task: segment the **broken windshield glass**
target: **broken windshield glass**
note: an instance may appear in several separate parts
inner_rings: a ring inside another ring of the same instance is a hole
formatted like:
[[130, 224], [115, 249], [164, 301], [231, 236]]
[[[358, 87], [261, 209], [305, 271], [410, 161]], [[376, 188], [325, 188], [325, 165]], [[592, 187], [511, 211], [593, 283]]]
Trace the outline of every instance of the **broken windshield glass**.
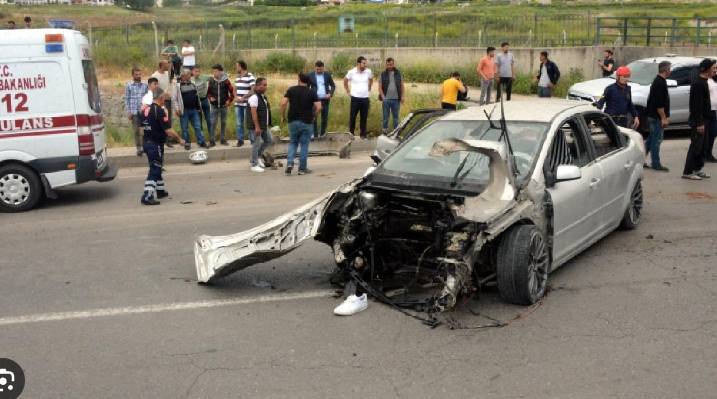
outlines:
[[[464, 140], [478, 140], [499, 141], [501, 132], [490, 124], [488, 120], [473, 120], [471, 121], [437, 121], [417, 134], [402, 146], [380, 166], [383, 170], [394, 172], [445, 178], [453, 182], [460, 180], [473, 180], [481, 184], [487, 183], [490, 177], [489, 168], [489, 159], [486, 155], [462, 151], [439, 157], [429, 155], [433, 144], [439, 141], [452, 138]], [[508, 132], [513, 148], [519, 178], [527, 177], [547, 130], [548, 125], [544, 123], [517, 121], [507, 121]]]

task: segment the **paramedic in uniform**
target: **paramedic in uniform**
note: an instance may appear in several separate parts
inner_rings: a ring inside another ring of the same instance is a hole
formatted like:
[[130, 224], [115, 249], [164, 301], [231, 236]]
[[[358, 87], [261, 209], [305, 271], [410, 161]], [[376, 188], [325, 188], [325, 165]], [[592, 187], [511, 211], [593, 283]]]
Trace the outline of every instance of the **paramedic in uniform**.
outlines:
[[142, 124], [144, 132], [144, 143], [143, 148], [149, 163], [149, 170], [141, 200], [141, 203], [145, 205], [160, 205], [158, 199], [167, 197], [168, 193], [165, 188], [162, 176], [162, 170], [164, 147], [168, 134], [184, 145], [183, 141], [180, 137], [169, 125], [169, 117], [167, 112], [164, 108], [164, 103], [167, 95], [161, 89], [157, 89], [154, 93], [154, 99], [153, 103], [142, 111]]

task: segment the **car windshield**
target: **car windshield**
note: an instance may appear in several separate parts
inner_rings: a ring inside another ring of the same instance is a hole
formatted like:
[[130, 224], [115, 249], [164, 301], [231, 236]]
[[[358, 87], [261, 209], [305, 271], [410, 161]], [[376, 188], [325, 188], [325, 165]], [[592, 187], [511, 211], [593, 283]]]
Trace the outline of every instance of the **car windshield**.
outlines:
[[[631, 72], [629, 81], [640, 85], [650, 85], [655, 78], [658, 72], [658, 64], [654, 62], [635, 61], [627, 65]], [[614, 80], [615, 76], [615, 72], [611, 76]]]
[[[485, 155], [476, 152], [460, 151], [447, 156], [433, 156], [429, 154], [435, 142], [451, 138], [470, 140], [481, 140], [498, 141], [501, 129], [491, 127], [487, 120], [473, 120], [471, 121], [437, 121], [425, 128], [400, 147], [387, 159], [381, 165], [381, 169], [390, 173], [420, 175], [450, 179], [454, 178], [460, 165], [465, 163], [460, 173], [463, 180], [470, 180], [478, 184], [486, 184], [489, 180], [489, 158]], [[526, 121], [507, 121], [507, 129], [514, 152], [519, 180], [528, 176], [547, 129], [548, 124]]]

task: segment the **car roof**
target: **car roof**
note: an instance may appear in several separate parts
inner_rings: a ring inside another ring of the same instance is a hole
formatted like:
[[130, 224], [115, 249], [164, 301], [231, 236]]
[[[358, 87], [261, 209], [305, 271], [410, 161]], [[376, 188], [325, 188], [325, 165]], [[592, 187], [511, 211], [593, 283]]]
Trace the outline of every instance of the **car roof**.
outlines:
[[[571, 110], [577, 113], [591, 111], [597, 111], [597, 109], [586, 102], [580, 101], [561, 99], [539, 99], [538, 97], [529, 99], [518, 99], [504, 102], [505, 117], [506, 121], [523, 121], [550, 122], [560, 114], [566, 111]], [[452, 120], [456, 121], [471, 120], [487, 120], [486, 112], [491, 115], [491, 119], [497, 122], [501, 118], [500, 104], [492, 104], [481, 106], [475, 106], [462, 110], [450, 113], [440, 118], [440, 120]]]
[[699, 64], [704, 58], [710, 58], [715, 59], [717, 57], [709, 56], [702, 57], [682, 56], [663, 56], [647, 58], [637, 60], [637, 62], [655, 63], [659, 63], [664, 61], [668, 61], [672, 64], [673, 68], [683, 66], [695, 66]]

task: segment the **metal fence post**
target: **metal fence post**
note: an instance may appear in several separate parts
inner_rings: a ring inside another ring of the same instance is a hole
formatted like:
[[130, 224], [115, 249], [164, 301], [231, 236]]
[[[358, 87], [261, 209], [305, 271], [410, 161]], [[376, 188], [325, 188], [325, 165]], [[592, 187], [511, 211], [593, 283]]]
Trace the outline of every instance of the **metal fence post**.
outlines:
[[602, 17], [597, 17], [596, 20], [596, 27], [595, 40], [595, 44], [596, 46], [600, 45], [601, 39], [601, 25]]
[[433, 18], [433, 47], [436, 47], [437, 45], [437, 16], [435, 12], [434, 11]]
[[651, 28], [652, 18], [648, 18], [647, 22], [646, 31], [646, 46], [649, 47], [651, 43]]
[[291, 46], [292, 50], [295, 50], [296, 46], [295, 27], [295, 21], [292, 17], [291, 24]]
[[623, 36], [622, 45], [625, 46], [627, 45], [628, 31], [628, 19], [629, 18], [625, 17], [623, 19]]
[[674, 45], [675, 38], [675, 34], [676, 22], [677, 22], [676, 18], [673, 18], [672, 21], [671, 31], [670, 40], [670, 46], [673, 47]]
[[152, 26], [154, 35], [155, 53], [156, 58], [159, 59], [160, 53], [159, 45], [158, 34], [157, 26], [155, 21], [152, 21]]
[[696, 47], [699, 47], [701, 43], [701, 18], [699, 17], [697, 17], [696, 34]]

